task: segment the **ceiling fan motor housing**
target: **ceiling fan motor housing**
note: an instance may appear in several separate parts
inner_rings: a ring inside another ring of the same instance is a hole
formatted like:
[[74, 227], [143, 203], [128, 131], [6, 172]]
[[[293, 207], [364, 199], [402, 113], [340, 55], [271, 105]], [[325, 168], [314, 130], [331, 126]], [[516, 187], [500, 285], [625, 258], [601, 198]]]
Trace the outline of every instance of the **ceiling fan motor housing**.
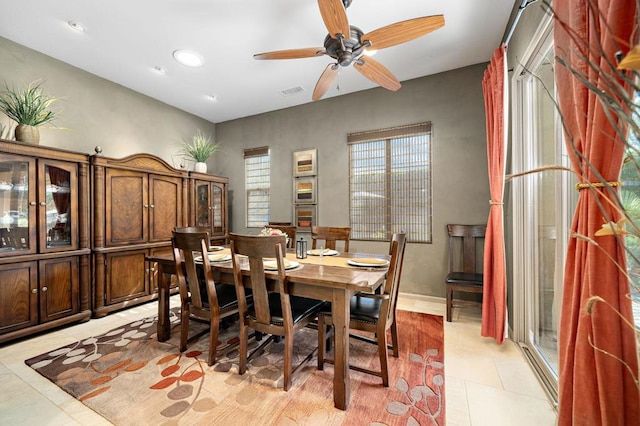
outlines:
[[329, 34], [325, 37], [324, 44], [327, 55], [337, 60], [338, 64], [345, 67], [349, 65], [362, 54], [364, 47], [361, 42], [361, 38], [364, 34], [362, 30], [354, 26], [350, 26], [350, 33], [349, 38], [343, 38], [342, 40], [334, 38]]

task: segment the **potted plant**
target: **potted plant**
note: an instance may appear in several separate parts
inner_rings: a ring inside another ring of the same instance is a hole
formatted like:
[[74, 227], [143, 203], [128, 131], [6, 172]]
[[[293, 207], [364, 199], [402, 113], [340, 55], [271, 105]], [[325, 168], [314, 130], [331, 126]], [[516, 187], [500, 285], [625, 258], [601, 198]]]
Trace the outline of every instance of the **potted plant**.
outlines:
[[213, 142], [210, 135], [206, 135], [199, 130], [197, 130], [190, 143], [186, 141], [183, 141], [181, 147], [181, 153], [186, 156], [192, 159], [196, 162], [195, 167], [195, 172], [206, 173], [207, 169], [206, 160], [214, 153], [219, 150], [220, 147], [218, 143]]
[[0, 92], [0, 111], [10, 118], [18, 123], [15, 132], [15, 140], [39, 144], [39, 133], [38, 126], [52, 121], [55, 117], [56, 113], [50, 109], [51, 104], [57, 100], [58, 98], [44, 94], [41, 88], [41, 83], [30, 83], [20, 90], [13, 87], [9, 87], [5, 81]]

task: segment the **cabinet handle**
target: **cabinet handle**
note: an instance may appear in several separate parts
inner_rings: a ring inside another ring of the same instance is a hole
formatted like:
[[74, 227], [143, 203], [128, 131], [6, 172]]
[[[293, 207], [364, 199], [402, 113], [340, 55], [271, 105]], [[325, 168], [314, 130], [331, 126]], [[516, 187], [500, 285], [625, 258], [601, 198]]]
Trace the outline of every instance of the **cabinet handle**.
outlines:
[[151, 268], [150, 270], [151, 272], [155, 272], [155, 268]]
[[36, 290], [35, 288], [30, 291], [34, 294], [38, 293], [37, 292], [37, 288]]
[[35, 206], [38, 204], [34, 201], [32, 201], [28, 204], [31, 206]]
[[46, 206], [46, 202], [42, 201], [41, 203], [40, 201], [40, 206]]
[[45, 286], [43, 287], [42, 288], [42, 292], [45, 292], [49, 289]]
[[144, 206], [144, 208], [148, 208], [149, 207], [146, 203]]
[[150, 207], [153, 208], [156, 206], [153, 204], [151, 204]]

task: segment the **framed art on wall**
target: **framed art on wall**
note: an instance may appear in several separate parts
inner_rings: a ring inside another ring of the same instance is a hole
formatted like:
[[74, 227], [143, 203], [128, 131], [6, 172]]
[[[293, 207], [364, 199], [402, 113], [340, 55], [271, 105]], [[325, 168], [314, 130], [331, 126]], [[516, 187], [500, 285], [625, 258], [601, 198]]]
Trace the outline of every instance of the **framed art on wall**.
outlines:
[[303, 232], [311, 232], [311, 227], [316, 225], [317, 213], [317, 209], [316, 205], [309, 204], [307, 205], [296, 205], [294, 214], [295, 216], [295, 222], [298, 231]]
[[316, 196], [317, 178], [314, 176], [310, 177], [300, 177], [294, 179], [294, 204], [316, 204]]
[[317, 174], [317, 149], [309, 149], [311, 150], [299, 151], [293, 153], [294, 161], [294, 177], [307, 176], [313, 176]]

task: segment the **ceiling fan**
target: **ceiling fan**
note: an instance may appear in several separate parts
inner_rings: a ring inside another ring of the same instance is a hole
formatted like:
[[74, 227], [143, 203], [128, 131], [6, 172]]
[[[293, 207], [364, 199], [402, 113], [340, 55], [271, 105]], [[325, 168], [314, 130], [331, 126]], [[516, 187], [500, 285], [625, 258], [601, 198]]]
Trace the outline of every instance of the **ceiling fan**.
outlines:
[[364, 76], [375, 83], [391, 91], [396, 91], [402, 86], [395, 76], [384, 66], [370, 57], [365, 55], [365, 50], [373, 51], [400, 44], [417, 38], [443, 27], [445, 22], [443, 15], [426, 16], [407, 20], [388, 25], [365, 34], [357, 27], [349, 25], [346, 10], [353, 0], [318, 0], [319, 9], [325, 25], [329, 33], [325, 38], [323, 47], [316, 47], [284, 50], [255, 54], [254, 58], [258, 60], [291, 59], [313, 57], [328, 55], [338, 62], [329, 64], [321, 75], [314, 89], [312, 97], [314, 101], [322, 98], [338, 76], [339, 68], [351, 65]]

